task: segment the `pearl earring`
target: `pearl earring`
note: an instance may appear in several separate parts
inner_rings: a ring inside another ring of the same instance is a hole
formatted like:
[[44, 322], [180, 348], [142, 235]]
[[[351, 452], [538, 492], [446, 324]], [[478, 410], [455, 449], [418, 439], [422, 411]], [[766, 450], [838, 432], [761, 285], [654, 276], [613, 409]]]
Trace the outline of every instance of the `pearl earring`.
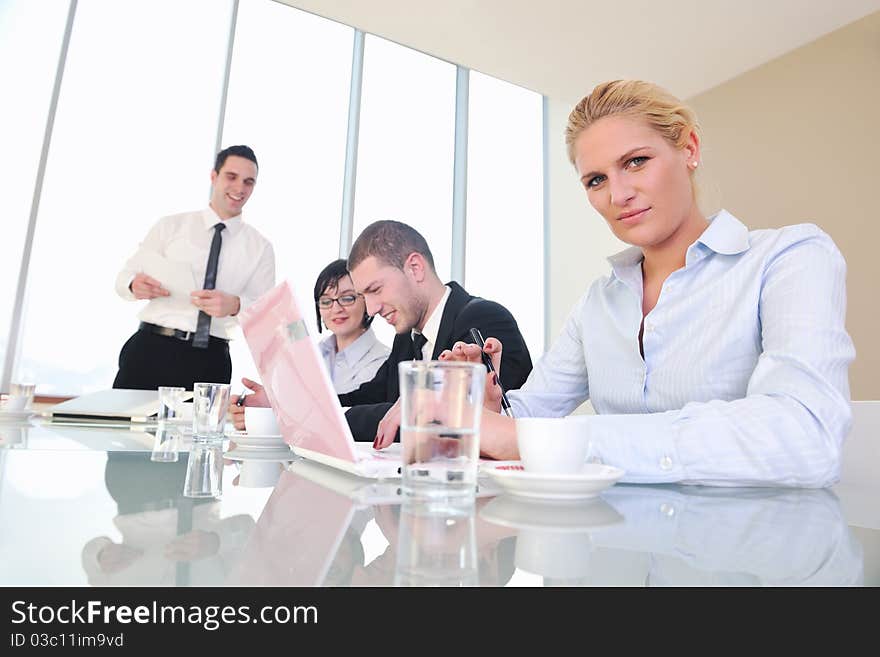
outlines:
[[697, 161], [693, 161], [691, 164], [692, 168], [695, 169], [697, 168], [699, 163]]

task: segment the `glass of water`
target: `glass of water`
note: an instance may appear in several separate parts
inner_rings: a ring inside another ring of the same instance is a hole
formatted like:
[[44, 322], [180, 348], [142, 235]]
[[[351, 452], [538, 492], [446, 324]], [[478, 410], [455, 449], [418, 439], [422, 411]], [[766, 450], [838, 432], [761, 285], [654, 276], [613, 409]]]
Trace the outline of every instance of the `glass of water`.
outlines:
[[399, 364], [401, 411], [401, 437], [403, 458], [402, 487], [404, 494], [415, 497], [457, 502], [473, 503], [476, 490], [479, 453], [479, 436], [486, 368], [481, 364], [433, 361], [407, 361]]
[[229, 384], [199, 382], [194, 384], [193, 413], [193, 440], [212, 441], [223, 441], [225, 424], [230, 395], [230, 388]]
[[158, 388], [159, 408], [157, 415], [157, 421], [160, 425], [173, 424], [179, 424], [181, 419], [183, 399], [185, 392], [185, 388], [181, 387], [174, 387], [162, 386]]

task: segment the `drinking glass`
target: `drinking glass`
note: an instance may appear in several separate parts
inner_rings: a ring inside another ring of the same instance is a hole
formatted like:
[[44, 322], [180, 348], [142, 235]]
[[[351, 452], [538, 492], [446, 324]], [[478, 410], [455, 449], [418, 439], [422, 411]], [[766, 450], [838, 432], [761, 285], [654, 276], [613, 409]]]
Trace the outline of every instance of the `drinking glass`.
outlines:
[[433, 361], [406, 361], [399, 364], [401, 409], [402, 475], [402, 489], [405, 494], [416, 497], [446, 499], [452, 502], [473, 502], [476, 493], [479, 450], [479, 435], [486, 368], [481, 364]]
[[194, 384], [193, 415], [193, 441], [219, 441], [223, 439], [230, 394], [230, 388], [229, 384], [199, 382]]
[[160, 425], [169, 424], [179, 424], [181, 420], [183, 397], [186, 389], [182, 387], [176, 387], [162, 386], [158, 388], [159, 404], [159, 409], [157, 415], [157, 421]]

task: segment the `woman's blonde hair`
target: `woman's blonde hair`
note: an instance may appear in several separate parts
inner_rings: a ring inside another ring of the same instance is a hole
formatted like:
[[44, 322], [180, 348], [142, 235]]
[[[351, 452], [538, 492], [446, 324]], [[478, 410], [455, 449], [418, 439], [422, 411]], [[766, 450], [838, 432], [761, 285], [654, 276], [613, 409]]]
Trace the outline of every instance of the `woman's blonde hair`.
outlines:
[[618, 115], [643, 120], [676, 147], [684, 147], [692, 130], [699, 135], [700, 130], [695, 113], [677, 98], [662, 88], [652, 83], [636, 80], [616, 80], [597, 85], [590, 94], [582, 99], [570, 113], [565, 132], [565, 140], [570, 161], [575, 163], [574, 142], [580, 133], [601, 118]]

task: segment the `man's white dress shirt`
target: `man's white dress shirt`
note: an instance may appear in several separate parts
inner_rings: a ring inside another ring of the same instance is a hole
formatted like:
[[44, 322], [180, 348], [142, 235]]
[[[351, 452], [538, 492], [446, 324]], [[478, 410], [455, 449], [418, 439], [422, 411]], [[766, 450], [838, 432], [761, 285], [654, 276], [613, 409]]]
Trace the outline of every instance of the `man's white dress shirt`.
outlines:
[[[214, 225], [222, 220], [210, 207], [200, 211], [183, 213], [162, 218], [151, 229], [137, 251], [126, 263], [116, 280], [116, 292], [126, 300], [135, 300], [129, 286], [135, 274], [144, 271], [147, 254], [151, 252], [190, 267], [195, 283], [194, 291], [203, 288], [211, 242], [214, 236]], [[275, 285], [275, 267], [274, 252], [270, 242], [251, 226], [243, 222], [240, 215], [224, 222], [215, 289], [239, 297], [242, 310]], [[142, 321], [185, 331], [195, 331], [199, 312], [188, 300], [169, 297], [159, 297], [149, 301], [137, 316]], [[211, 323], [211, 335], [228, 340], [237, 321], [231, 317], [214, 318]]]
[[711, 219], [709, 227], [687, 251], [685, 267], [672, 273], [664, 283], [656, 306], [644, 319], [644, 358], [640, 355], [638, 338], [642, 317], [642, 251], [634, 246], [610, 258], [612, 274], [595, 281], [571, 312], [558, 339], [538, 363], [522, 389], [508, 394], [516, 417], [566, 416], [588, 398], [598, 415], [572, 417], [569, 421], [581, 423], [591, 439], [591, 459], [625, 468], [627, 482], [678, 482], [718, 485], [756, 485], [827, 486], [839, 479], [840, 451], [852, 420], [847, 370], [856, 353], [844, 326], [846, 303], [844, 259], [829, 236], [811, 223], [770, 230], [750, 230], [723, 209]]
[[422, 348], [422, 360], [431, 360], [433, 353], [439, 334], [439, 330], [444, 310], [451, 293], [451, 288], [447, 285], [445, 293], [427, 321], [422, 331], [415, 329], [411, 330], [411, 338], [420, 333], [427, 339]]
[[337, 351], [336, 336], [332, 333], [321, 341], [319, 346], [335, 389], [337, 394], [343, 394], [356, 389], [363, 383], [372, 380], [378, 370], [388, 357], [390, 349], [378, 340], [372, 328], [368, 329], [344, 350]]

